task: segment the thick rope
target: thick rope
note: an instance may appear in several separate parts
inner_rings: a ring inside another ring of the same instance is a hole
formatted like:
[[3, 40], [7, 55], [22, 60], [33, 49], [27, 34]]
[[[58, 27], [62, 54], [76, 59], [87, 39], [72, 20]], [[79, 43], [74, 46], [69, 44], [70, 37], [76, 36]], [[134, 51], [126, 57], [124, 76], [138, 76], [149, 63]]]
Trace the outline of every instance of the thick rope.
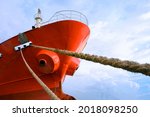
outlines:
[[78, 58], [84, 59], [90, 61], [106, 65], [109, 65], [116, 68], [120, 68], [131, 72], [137, 73], [141, 73], [145, 75], [150, 76], [150, 64], [140, 64], [136, 62], [132, 61], [125, 60], [125, 61], [114, 58], [109, 58], [101, 56], [87, 54], [74, 52], [71, 51], [58, 49], [46, 47], [36, 45], [32, 45], [33, 47], [38, 48], [49, 50], [54, 52], [66, 55], [71, 56]]
[[34, 72], [28, 64], [24, 57], [23, 52], [22, 54], [22, 50], [20, 50], [22, 58], [26, 66], [32, 75], [36, 80], [42, 87], [45, 91], [50, 97], [52, 100], [59, 100], [59, 98], [49, 89], [46, 85]]

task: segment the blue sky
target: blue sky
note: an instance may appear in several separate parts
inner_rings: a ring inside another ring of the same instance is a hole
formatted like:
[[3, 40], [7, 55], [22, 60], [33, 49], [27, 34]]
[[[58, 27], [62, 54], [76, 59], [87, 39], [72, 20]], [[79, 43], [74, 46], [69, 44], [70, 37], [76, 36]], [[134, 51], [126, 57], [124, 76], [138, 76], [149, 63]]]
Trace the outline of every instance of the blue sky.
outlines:
[[[141, 63], [150, 63], [150, 0], [1, 0], [0, 7], [0, 42], [1, 42], [19, 33], [31, 29], [31, 27], [34, 23], [34, 19], [33, 17], [39, 7], [42, 11], [43, 18], [46, 22], [56, 11], [65, 10], [76, 10], [81, 12], [86, 15], [89, 21], [89, 25], [91, 32], [86, 48], [84, 50], [85, 53], [100, 55], [104, 56], [137, 61]], [[64, 91], [65, 92], [74, 96], [78, 99], [97, 99], [101, 100], [110, 99], [124, 99], [137, 100], [150, 99], [150, 77], [144, 76], [145, 75], [131, 73], [123, 70], [81, 60], [80, 67], [73, 77], [67, 76], [67, 77], [63, 85]]]

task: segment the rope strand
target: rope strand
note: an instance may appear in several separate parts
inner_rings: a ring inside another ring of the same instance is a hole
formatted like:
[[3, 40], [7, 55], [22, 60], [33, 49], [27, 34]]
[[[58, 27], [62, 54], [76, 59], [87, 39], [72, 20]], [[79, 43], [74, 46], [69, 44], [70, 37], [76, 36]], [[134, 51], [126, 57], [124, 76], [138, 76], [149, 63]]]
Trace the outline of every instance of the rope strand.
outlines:
[[50, 97], [52, 100], [59, 100], [59, 98], [49, 89], [46, 85], [34, 72], [28, 64], [24, 57], [23, 52], [22, 54], [22, 50], [20, 50], [22, 58], [26, 66], [32, 75], [36, 80], [42, 87], [45, 91]]
[[140, 64], [136, 62], [132, 61], [125, 60], [125, 61], [114, 58], [109, 58], [101, 56], [87, 54], [74, 52], [71, 51], [58, 49], [46, 47], [36, 45], [32, 45], [33, 47], [38, 48], [49, 50], [57, 53], [66, 55], [71, 56], [78, 58], [83, 59], [94, 62], [99, 63], [105, 65], [109, 65], [116, 68], [120, 68], [131, 72], [137, 73], [141, 73], [145, 75], [150, 76], [150, 64]]

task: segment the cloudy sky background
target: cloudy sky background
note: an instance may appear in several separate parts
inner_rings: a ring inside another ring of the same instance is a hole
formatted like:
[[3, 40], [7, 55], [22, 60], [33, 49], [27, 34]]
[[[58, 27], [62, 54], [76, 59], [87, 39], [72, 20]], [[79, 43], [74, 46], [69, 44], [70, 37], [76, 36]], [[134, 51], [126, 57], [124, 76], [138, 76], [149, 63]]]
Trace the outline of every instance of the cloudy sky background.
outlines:
[[[39, 7], [42, 11], [42, 16], [45, 21], [49, 19], [56, 11], [65, 10], [76, 10], [81, 12], [86, 15], [89, 21], [89, 25], [91, 32], [86, 48], [84, 50], [85, 53], [100, 55], [110, 57], [119, 58], [123, 60], [132, 60], [137, 61], [141, 63], [150, 63], [150, 0], [1, 0], [0, 5], [0, 42], [1, 42], [21, 32], [31, 29], [31, 27], [34, 23], [33, 17]], [[150, 77], [144, 76], [145, 75], [131, 73], [120, 69], [89, 62], [82, 60], [80, 66], [80, 67], [73, 77], [67, 77], [63, 85], [63, 87], [65, 92], [74, 96], [78, 99], [97, 99], [101, 100], [106, 99], [131, 99], [135, 100], [146, 99], [150, 99]]]

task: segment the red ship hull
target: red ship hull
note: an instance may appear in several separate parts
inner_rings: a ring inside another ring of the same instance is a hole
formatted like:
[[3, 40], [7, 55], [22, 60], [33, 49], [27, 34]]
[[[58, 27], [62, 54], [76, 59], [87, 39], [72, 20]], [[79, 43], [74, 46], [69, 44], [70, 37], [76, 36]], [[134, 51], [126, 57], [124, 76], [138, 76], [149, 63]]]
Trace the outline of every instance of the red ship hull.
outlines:
[[[0, 53], [2, 53], [2, 57], [0, 59], [0, 99], [50, 99], [46, 93], [44, 92], [42, 88], [36, 81], [29, 72], [24, 63], [22, 59], [19, 51], [15, 51], [13, 47], [20, 45], [20, 43], [18, 40], [18, 36], [16, 36], [0, 44]], [[73, 99], [73, 97], [63, 93], [62, 88], [62, 83], [64, 80], [66, 75], [71, 75], [75, 72], [79, 65], [79, 59], [67, 56], [44, 50], [39, 49], [32, 47], [28, 47], [23, 49], [23, 53], [28, 63], [33, 70], [49, 88], [51, 88], [58, 97], [62, 99]], [[65, 21], [60, 21], [53, 23], [25, 32], [24, 33], [31, 42], [36, 45], [41, 45], [41, 46], [57, 48], [67, 50], [78, 52], [81, 52], [86, 44], [90, 31], [87, 25], [77, 21], [69, 20], [63, 20]], [[43, 63], [44, 61], [44, 65], [42, 65]]]

